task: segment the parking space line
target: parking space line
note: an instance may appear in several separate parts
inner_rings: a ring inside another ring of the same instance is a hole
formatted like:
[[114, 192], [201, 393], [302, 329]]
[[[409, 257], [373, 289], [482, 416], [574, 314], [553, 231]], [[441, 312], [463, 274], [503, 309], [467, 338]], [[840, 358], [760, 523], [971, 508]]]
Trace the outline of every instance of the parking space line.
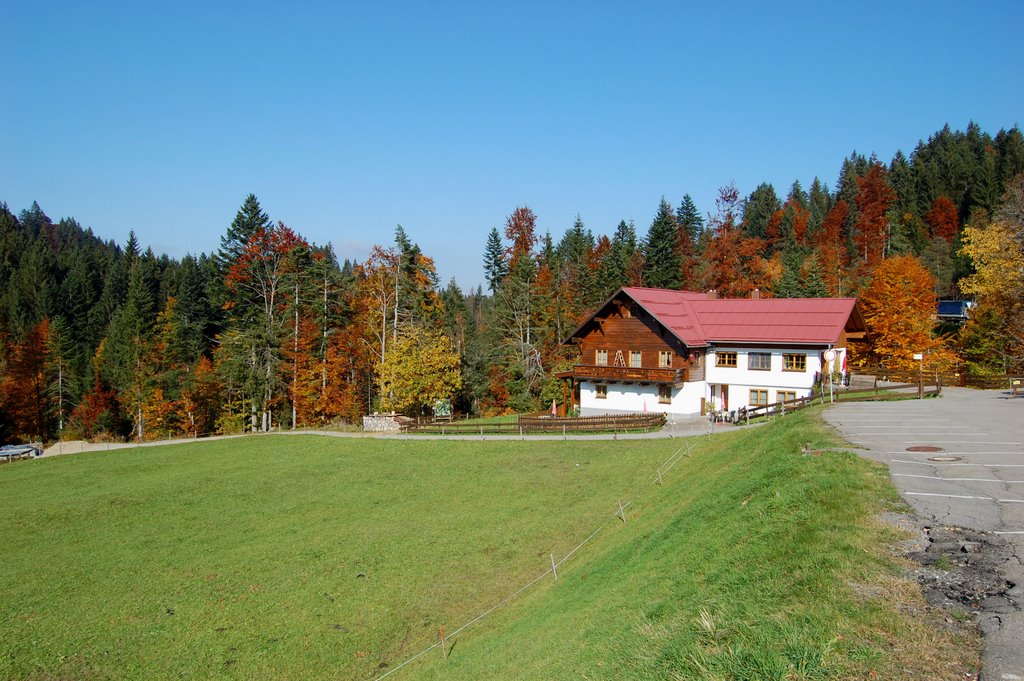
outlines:
[[890, 459], [891, 462], [898, 463], [933, 466], [968, 467], [1011, 468], [1024, 467], [1024, 464], [1010, 464], [988, 463], [960, 462], [940, 462], [922, 461], [895, 459]]
[[1024, 480], [1007, 480], [983, 478], [977, 478], [965, 477], [961, 478], [908, 474], [903, 474], [893, 473], [892, 477], [902, 477], [939, 480], [948, 481], [954, 481], [987, 482], [1009, 484], [1024, 484]]
[[987, 500], [993, 501], [995, 499], [991, 497], [981, 496], [955, 495], [947, 494], [916, 492], [905, 492], [904, 494], [911, 496], [936, 497], [964, 499]]

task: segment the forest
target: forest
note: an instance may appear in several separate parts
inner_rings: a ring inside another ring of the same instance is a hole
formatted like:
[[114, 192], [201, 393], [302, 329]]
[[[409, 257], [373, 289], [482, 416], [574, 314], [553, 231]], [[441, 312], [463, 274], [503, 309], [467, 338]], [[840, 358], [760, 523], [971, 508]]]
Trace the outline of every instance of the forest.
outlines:
[[[991, 135], [972, 123], [963, 131], [944, 128], [888, 162], [855, 152], [841, 161], [834, 187], [815, 177], [806, 190], [798, 180], [781, 192], [766, 182], [746, 193], [732, 184], [720, 188], [715, 206], [700, 209], [689, 195], [661, 199], [646, 230], [624, 220], [597, 233], [578, 218], [556, 239], [528, 206], [513, 207], [503, 225], [480, 229], [486, 288], [462, 291], [454, 280], [442, 286], [432, 260], [400, 225], [361, 262], [338, 262], [330, 245], [312, 244], [282, 221], [272, 220], [255, 195], [247, 195], [213, 253], [174, 259], [142, 247], [132, 232], [123, 243], [103, 239], [68, 216], [54, 222], [37, 203], [17, 214], [0, 202], [0, 441], [74, 439], [146, 439], [341, 425], [374, 411], [426, 414], [440, 400], [461, 412], [485, 415], [531, 411], [562, 397], [562, 384], [554, 375], [575, 363], [574, 348], [561, 342], [596, 306], [623, 285], [717, 291], [720, 296], [859, 297], [872, 342], [854, 358], [863, 365], [910, 367], [910, 352], [925, 352], [927, 366], [982, 376], [1024, 372], [1024, 140], [1017, 126]], [[969, 321], [957, 328], [937, 328], [934, 309], [938, 298], [973, 300]]]

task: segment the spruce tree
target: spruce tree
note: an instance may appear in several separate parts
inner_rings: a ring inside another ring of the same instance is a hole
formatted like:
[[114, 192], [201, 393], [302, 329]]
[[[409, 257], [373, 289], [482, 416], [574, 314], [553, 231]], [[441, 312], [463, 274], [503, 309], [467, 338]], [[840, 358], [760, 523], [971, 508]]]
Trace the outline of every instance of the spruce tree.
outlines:
[[508, 273], [508, 263], [500, 234], [497, 228], [493, 227], [488, 236], [484, 254], [484, 268], [488, 286], [492, 293], [495, 293]]
[[245, 199], [225, 235], [221, 236], [220, 247], [217, 256], [217, 261], [222, 273], [225, 273], [238, 258], [253, 235], [262, 229], [270, 229], [273, 225], [268, 215], [262, 209], [258, 200], [254, 194], [249, 194]]
[[671, 205], [663, 197], [644, 243], [644, 253], [645, 261], [643, 273], [643, 284], [649, 287], [678, 289], [680, 285], [681, 259], [677, 249], [677, 227]]
[[762, 183], [751, 193], [744, 204], [741, 228], [746, 236], [763, 239], [768, 237], [768, 227], [775, 212], [781, 209], [782, 205], [772, 185], [768, 183]]

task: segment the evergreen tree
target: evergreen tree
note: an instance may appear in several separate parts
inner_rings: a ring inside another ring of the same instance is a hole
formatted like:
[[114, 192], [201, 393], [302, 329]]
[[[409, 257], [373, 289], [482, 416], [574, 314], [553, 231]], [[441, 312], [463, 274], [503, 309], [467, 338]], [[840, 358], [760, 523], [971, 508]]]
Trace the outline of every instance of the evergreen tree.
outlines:
[[649, 287], [678, 289], [680, 285], [681, 269], [682, 263], [677, 248], [677, 227], [671, 206], [663, 196], [644, 243], [644, 257], [645, 261], [643, 273], [644, 285]]
[[493, 227], [488, 236], [484, 254], [484, 269], [487, 282], [492, 294], [496, 292], [501, 283], [508, 274], [508, 265], [503, 244], [498, 229]]
[[692, 243], [697, 243], [704, 228], [704, 220], [692, 198], [689, 194], [685, 194], [681, 203], [676, 212], [676, 221], [679, 229], [684, 230]]
[[222, 273], [226, 273], [241, 255], [250, 239], [260, 230], [268, 230], [272, 228], [273, 224], [268, 215], [262, 209], [258, 200], [255, 195], [250, 193], [245, 199], [225, 235], [221, 237], [217, 260]]
[[763, 239], [768, 237], [769, 225], [775, 213], [781, 209], [782, 205], [772, 185], [767, 183], [762, 183], [752, 192], [743, 205], [741, 228], [746, 236]]

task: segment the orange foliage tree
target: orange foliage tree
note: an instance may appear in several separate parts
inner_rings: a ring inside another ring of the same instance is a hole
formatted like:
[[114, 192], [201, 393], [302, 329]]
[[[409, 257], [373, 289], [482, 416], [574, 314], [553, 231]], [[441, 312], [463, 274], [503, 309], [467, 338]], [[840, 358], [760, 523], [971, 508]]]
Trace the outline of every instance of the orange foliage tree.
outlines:
[[854, 227], [854, 243], [867, 271], [873, 270], [886, 255], [890, 236], [888, 212], [898, 195], [891, 187], [888, 180], [888, 173], [878, 161], [872, 163], [865, 176], [857, 178], [858, 191], [856, 196], [857, 218]]
[[932, 237], [942, 238], [950, 243], [956, 235], [959, 225], [959, 218], [955, 203], [944, 195], [937, 197], [930, 210], [924, 216], [925, 222], [929, 225]]
[[912, 357], [918, 352], [925, 356], [924, 367], [941, 370], [946, 369], [956, 359], [943, 338], [937, 338], [934, 332], [936, 305], [933, 275], [913, 256], [898, 256], [883, 260], [876, 268], [867, 289], [861, 294], [860, 301], [870, 339], [870, 346], [866, 357], [858, 357], [857, 361], [880, 365], [890, 369], [913, 370], [918, 368], [918, 361]]

